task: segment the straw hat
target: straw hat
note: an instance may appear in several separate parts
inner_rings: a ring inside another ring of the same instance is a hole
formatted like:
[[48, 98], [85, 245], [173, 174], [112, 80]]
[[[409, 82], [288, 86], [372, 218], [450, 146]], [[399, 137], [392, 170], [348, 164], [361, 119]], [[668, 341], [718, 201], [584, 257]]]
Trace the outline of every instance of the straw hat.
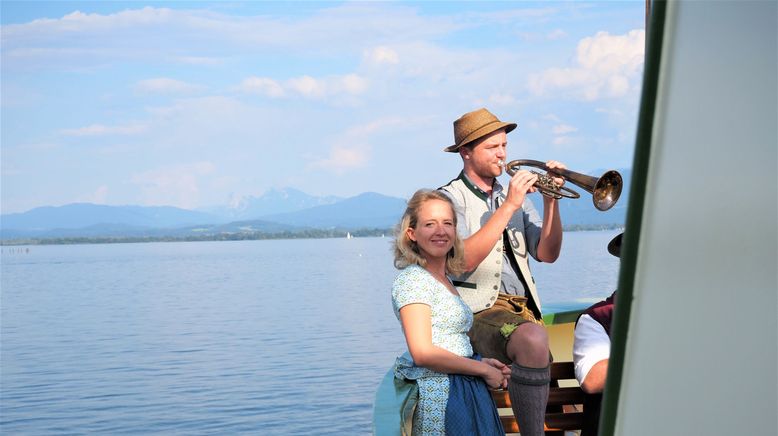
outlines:
[[484, 108], [482, 108], [463, 115], [453, 123], [454, 127], [455, 144], [445, 148], [444, 151], [449, 152], [458, 152], [459, 148], [484, 137], [498, 130], [504, 129], [507, 134], [516, 128], [518, 124], [502, 122], [494, 115]]

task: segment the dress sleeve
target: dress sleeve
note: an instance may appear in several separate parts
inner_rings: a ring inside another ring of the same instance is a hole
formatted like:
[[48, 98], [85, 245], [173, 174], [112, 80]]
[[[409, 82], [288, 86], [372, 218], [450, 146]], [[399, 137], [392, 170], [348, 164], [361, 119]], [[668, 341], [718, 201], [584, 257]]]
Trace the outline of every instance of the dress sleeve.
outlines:
[[414, 265], [408, 267], [402, 271], [394, 281], [392, 292], [392, 300], [395, 311], [399, 311], [399, 309], [409, 304], [419, 303], [428, 305], [432, 305], [433, 293], [429, 283], [430, 276], [420, 267]]
[[576, 379], [582, 384], [584, 380], [593, 366], [598, 362], [609, 358], [610, 350], [610, 340], [604, 328], [590, 316], [584, 313], [580, 318], [575, 328], [574, 335], [573, 357]]

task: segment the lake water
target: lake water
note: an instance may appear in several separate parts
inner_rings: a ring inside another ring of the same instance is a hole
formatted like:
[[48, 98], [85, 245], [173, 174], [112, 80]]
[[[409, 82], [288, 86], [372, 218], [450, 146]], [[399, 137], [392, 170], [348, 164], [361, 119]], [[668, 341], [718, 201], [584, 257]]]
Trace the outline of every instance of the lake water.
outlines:
[[[406, 346], [391, 308], [390, 287], [395, 276], [388, 238], [380, 238], [2, 247], [0, 359], [0, 430], [4, 434], [291, 434], [370, 434], [373, 398], [380, 379]], [[609, 295], [617, 284], [618, 260], [606, 253], [606, 244], [618, 231], [566, 233], [562, 256], [554, 265], [532, 265], [546, 311], [574, 302], [590, 302]]]

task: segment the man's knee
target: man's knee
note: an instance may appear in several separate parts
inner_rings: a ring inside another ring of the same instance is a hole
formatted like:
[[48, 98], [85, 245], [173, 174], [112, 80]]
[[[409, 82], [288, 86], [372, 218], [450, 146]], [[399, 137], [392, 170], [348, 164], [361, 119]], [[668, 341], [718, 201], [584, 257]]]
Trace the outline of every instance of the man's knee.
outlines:
[[535, 367], [546, 366], [548, 363], [549, 350], [547, 330], [542, 326], [528, 322], [520, 325], [511, 335], [507, 344], [507, 353], [509, 358], [513, 361], [523, 365], [527, 365]]
[[528, 322], [522, 324], [511, 334], [509, 344], [513, 341], [531, 349], [539, 349], [543, 348], [548, 349], [548, 337], [546, 329], [542, 326]]

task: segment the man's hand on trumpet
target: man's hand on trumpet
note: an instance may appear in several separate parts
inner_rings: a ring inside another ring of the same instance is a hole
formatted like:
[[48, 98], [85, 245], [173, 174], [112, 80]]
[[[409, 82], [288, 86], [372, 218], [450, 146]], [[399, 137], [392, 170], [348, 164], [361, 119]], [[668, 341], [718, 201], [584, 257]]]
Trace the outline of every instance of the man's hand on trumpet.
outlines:
[[[528, 170], [520, 169], [514, 173], [509, 183], [505, 201], [505, 204], [517, 211], [523, 203], [527, 193], [533, 193], [537, 191], [535, 185], [539, 179], [537, 174]], [[551, 170], [556, 169], [567, 169], [566, 165], [557, 161], [551, 160], [546, 162], [546, 166]], [[551, 177], [555, 184], [559, 187], [564, 186], [565, 179], [561, 177], [554, 177], [554, 173], [548, 173], [548, 177]], [[544, 195], [544, 199], [554, 200]]]
[[[566, 165], [560, 162], [554, 160], [546, 161], [546, 165], [550, 170], [557, 169], [563, 170], [567, 169]], [[564, 185], [565, 179], [561, 177], [552, 177], [555, 184], [560, 187]], [[549, 176], [554, 176], [554, 174], [550, 172]]]
[[526, 170], [519, 170], [512, 176], [508, 186], [505, 202], [503, 206], [509, 206], [514, 211], [521, 208], [527, 193], [532, 193], [536, 192], [536, 188], [534, 186], [538, 179], [538, 175]]

